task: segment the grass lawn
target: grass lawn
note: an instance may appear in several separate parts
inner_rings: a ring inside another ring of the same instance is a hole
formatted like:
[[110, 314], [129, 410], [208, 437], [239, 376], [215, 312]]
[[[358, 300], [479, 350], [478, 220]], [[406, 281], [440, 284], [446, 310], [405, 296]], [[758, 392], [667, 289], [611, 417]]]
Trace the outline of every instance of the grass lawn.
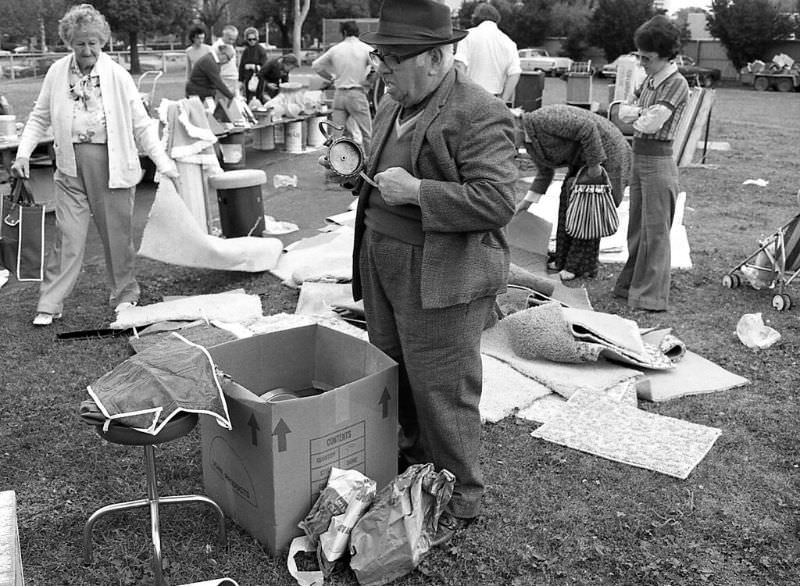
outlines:
[[[670, 311], [658, 315], [633, 312], [610, 295], [620, 266], [604, 265], [596, 279], [584, 281], [596, 309], [626, 316], [644, 326], [671, 327], [691, 350], [752, 381], [747, 387], [658, 404], [639, 403], [642, 410], [722, 429], [722, 436], [686, 481], [628, 466], [529, 437], [536, 425], [511, 418], [484, 427], [483, 463], [487, 485], [482, 518], [447, 548], [431, 553], [417, 570], [396, 584], [499, 585], [784, 585], [797, 584], [800, 559], [800, 432], [798, 424], [798, 309], [777, 313], [770, 308], [772, 291], [721, 288], [721, 277], [758, 247], [758, 242], [798, 214], [798, 137], [800, 133], [800, 96], [731, 86], [718, 89], [709, 139], [730, 144], [730, 151], [710, 151], [707, 166], [681, 169], [682, 189], [687, 192], [686, 224], [694, 268], [674, 272]], [[121, 515], [97, 524], [94, 565], [81, 563], [81, 530], [89, 514], [103, 503], [141, 497], [140, 450], [101, 442], [75, 415], [88, 385], [130, 355], [126, 341], [118, 337], [58, 343], [50, 331], [30, 327], [37, 289], [34, 285], [0, 291], [0, 488], [17, 491], [21, 545], [28, 586], [151, 584], [146, 514]], [[292, 585], [284, 560], [270, 558], [255, 540], [229, 522], [228, 546], [221, 549], [214, 544], [213, 519], [199, 508], [197, 515], [162, 509], [162, 532], [169, 583], [180, 584], [229, 576], [243, 586]], [[145, 259], [139, 264], [144, 303], [161, 300], [163, 295], [211, 293], [238, 287], [261, 296], [265, 313], [292, 311], [297, 297], [272, 276], [172, 268]], [[159, 478], [164, 495], [202, 491], [198, 431], [158, 450]], [[107, 323], [103, 267], [101, 263], [88, 266], [69, 301], [74, 326]], [[733, 333], [741, 314], [760, 312], [783, 337], [774, 347], [758, 352], [745, 348]], [[1, 88], [21, 114], [39, 88], [34, 82], [5, 83]], [[182, 82], [178, 73], [166, 76], [156, 97], [181, 97]], [[564, 82], [548, 78], [544, 104], [564, 101]], [[345, 571], [328, 583], [354, 586], [356, 579]], [[770, 181], [766, 188], [742, 184], [757, 177]], [[800, 304], [800, 293], [788, 290]]]

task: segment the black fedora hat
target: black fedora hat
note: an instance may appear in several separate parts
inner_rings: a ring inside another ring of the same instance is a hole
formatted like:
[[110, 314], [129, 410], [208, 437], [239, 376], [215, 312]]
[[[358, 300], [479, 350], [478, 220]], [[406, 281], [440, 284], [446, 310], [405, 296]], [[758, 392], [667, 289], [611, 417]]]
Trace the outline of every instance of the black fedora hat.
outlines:
[[449, 6], [434, 0], [385, 0], [382, 4], [377, 31], [364, 33], [358, 37], [364, 42], [374, 45], [409, 46], [434, 46], [454, 43], [464, 38], [468, 31], [453, 28]]

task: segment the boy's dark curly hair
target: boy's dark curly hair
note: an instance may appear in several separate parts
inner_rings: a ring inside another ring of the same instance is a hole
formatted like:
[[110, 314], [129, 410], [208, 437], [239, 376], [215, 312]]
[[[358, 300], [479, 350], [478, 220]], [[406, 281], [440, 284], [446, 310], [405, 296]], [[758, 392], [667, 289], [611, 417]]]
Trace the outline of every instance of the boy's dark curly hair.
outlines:
[[635, 44], [640, 51], [655, 52], [663, 59], [673, 59], [679, 52], [681, 47], [680, 38], [680, 31], [676, 25], [663, 15], [656, 15], [638, 27], [634, 34], [634, 40]]

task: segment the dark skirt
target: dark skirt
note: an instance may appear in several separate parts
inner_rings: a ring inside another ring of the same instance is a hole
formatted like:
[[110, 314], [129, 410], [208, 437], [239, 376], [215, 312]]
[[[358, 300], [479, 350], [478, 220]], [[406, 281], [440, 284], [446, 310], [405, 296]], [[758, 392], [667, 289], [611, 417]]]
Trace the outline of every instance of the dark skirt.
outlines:
[[569, 200], [569, 187], [574, 174], [570, 173], [563, 183], [559, 200], [558, 216], [556, 232], [556, 250], [551, 259], [555, 264], [557, 270], [566, 270], [578, 276], [595, 276], [597, 271], [600, 239], [587, 240], [574, 238], [568, 235], [565, 228], [566, 212]]

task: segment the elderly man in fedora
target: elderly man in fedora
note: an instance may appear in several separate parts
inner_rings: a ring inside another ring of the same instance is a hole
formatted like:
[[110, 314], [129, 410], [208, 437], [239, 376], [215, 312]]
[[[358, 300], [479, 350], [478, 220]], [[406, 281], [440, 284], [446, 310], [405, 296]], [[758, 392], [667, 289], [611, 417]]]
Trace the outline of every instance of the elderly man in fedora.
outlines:
[[492, 319], [495, 296], [505, 290], [509, 264], [509, 252], [504, 227], [514, 216], [516, 176], [513, 119], [504, 104], [454, 69], [454, 44], [467, 34], [452, 27], [449, 7], [433, 0], [387, 0], [383, 3], [377, 31], [360, 34], [361, 39], [375, 48], [369, 56], [385, 84], [388, 95], [381, 100], [374, 122], [372, 147], [365, 170], [378, 186], [362, 180], [356, 187], [358, 197], [353, 260], [353, 298], [363, 298], [370, 341], [400, 364], [400, 465], [430, 462], [456, 476], [453, 497], [440, 520], [435, 545], [444, 543], [478, 516], [484, 487], [479, 461], [481, 425], [479, 407], [482, 384], [480, 337], [485, 325]]

